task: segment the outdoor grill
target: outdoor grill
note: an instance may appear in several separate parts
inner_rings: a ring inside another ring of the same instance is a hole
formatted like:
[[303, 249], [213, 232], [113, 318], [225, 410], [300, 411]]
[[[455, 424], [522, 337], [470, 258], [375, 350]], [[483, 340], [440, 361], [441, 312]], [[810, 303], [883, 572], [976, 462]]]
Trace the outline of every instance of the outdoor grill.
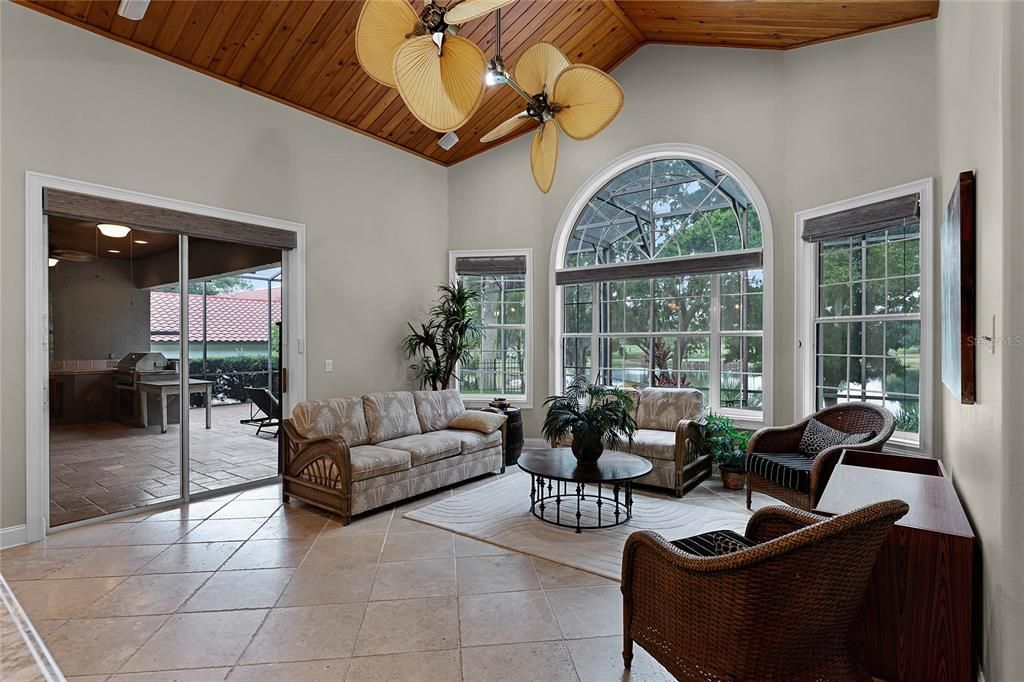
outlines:
[[136, 383], [144, 378], [154, 375], [171, 375], [176, 374], [176, 370], [171, 367], [169, 362], [163, 354], [158, 352], [134, 352], [125, 356], [118, 362], [114, 374], [115, 385], [134, 388]]

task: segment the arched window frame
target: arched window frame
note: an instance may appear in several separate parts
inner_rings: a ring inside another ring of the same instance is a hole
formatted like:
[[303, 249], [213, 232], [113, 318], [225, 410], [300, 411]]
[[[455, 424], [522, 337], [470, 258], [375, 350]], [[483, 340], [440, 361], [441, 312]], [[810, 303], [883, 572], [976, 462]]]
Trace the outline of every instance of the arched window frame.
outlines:
[[716, 412], [732, 417], [739, 426], [754, 427], [773, 423], [774, 383], [773, 332], [774, 328], [773, 225], [767, 203], [759, 189], [742, 167], [723, 155], [701, 146], [683, 143], [667, 143], [640, 148], [615, 159], [591, 176], [575, 194], [563, 213], [553, 239], [549, 272], [551, 343], [549, 350], [551, 373], [550, 384], [552, 395], [563, 391], [563, 363], [562, 352], [564, 288], [555, 284], [556, 271], [563, 268], [569, 242], [577, 220], [591, 199], [604, 185], [623, 172], [645, 162], [676, 158], [686, 158], [715, 166], [732, 177], [745, 191], [757, 210], [761, 226], [764, 282], [763, 291], [762, 353], [763, 357], [762, 385], [764, 398], [761, 412], [728, 408], [714, 408]]

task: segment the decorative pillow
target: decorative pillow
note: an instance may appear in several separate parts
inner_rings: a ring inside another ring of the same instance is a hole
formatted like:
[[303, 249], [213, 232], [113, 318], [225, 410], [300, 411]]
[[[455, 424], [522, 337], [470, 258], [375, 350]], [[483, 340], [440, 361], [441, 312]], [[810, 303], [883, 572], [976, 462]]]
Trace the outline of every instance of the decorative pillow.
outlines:
[[486, 434], [499, 430], [507, 418], [504, 414], [485, 412], [477, 410], [466, 410], [451, 421], [448, 425], [449, 428], [471, 430]]
[[811, 417], [801, 437], [799, 445], [799, 451], [806, 456], [816, 456], [826, 449], [839, 445], [864, 443], [874, 437], [874, 432], [848, 434], [820, 422]]
[[351, 397], [316, 401], [303, 401], [293, 409], [292, 420], [297, 430], [306, 438], [313, 438], [336, 434], [342, 436], [351, 448], [369, 443], [369, 437], [361, 398]]
[[417, 391], [413, 393], [416, 410], [421, 430], [425, 433], [445, 429], [453, 419], [466, 410], [462, 398], [457, 389], [450, 389], [441, 391]]
[[642, 390], [636, 417], [639, 428], [667, 431], [675, 431], [679, 421], [685, 419], [698, 419], [703, 416], [703, 395], [700, 390], [689, 388], [665, 388], [649, 387]]
[[389, 392], [364, 395], [362, 399], [371, 445], [396, 438], [421, 433], [419, 421], [417, 417], [414, 400], [411, 392]]

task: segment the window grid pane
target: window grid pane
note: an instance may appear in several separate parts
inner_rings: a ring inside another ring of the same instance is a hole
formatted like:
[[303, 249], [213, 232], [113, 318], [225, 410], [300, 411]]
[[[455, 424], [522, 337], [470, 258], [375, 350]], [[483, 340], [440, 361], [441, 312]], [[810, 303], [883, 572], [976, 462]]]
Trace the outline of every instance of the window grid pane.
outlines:
[[462, 394], [485, 397], [521, 396], [526, 394], [526, 347], [527, 341], [526, 274], [503, 274], [499, 275], [461, 275], [464, 285], [480, 290], [481, 296], [479, 310], [484, 327], [480, 344], [459, 367], [459, 389]]
[[921, 323], [920, 319], [921, 277], [919, 222], [912, 218], [903, 226], [818, 245], [818, 316], [816, 320], [816, 405], [817, 409], [843, 402], [864, 401], [887, 407], [895, 415], [898, 431], [916, 433], [919, 429]]

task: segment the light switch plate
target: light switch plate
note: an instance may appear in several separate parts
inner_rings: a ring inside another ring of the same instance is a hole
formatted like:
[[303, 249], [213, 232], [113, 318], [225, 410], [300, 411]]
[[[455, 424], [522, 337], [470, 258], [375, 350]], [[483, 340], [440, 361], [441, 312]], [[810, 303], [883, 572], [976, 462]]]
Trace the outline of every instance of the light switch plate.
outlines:
[[333, 373], [333, 360], [327, 359], [324, 363], [324, 369], [325, 373]]

